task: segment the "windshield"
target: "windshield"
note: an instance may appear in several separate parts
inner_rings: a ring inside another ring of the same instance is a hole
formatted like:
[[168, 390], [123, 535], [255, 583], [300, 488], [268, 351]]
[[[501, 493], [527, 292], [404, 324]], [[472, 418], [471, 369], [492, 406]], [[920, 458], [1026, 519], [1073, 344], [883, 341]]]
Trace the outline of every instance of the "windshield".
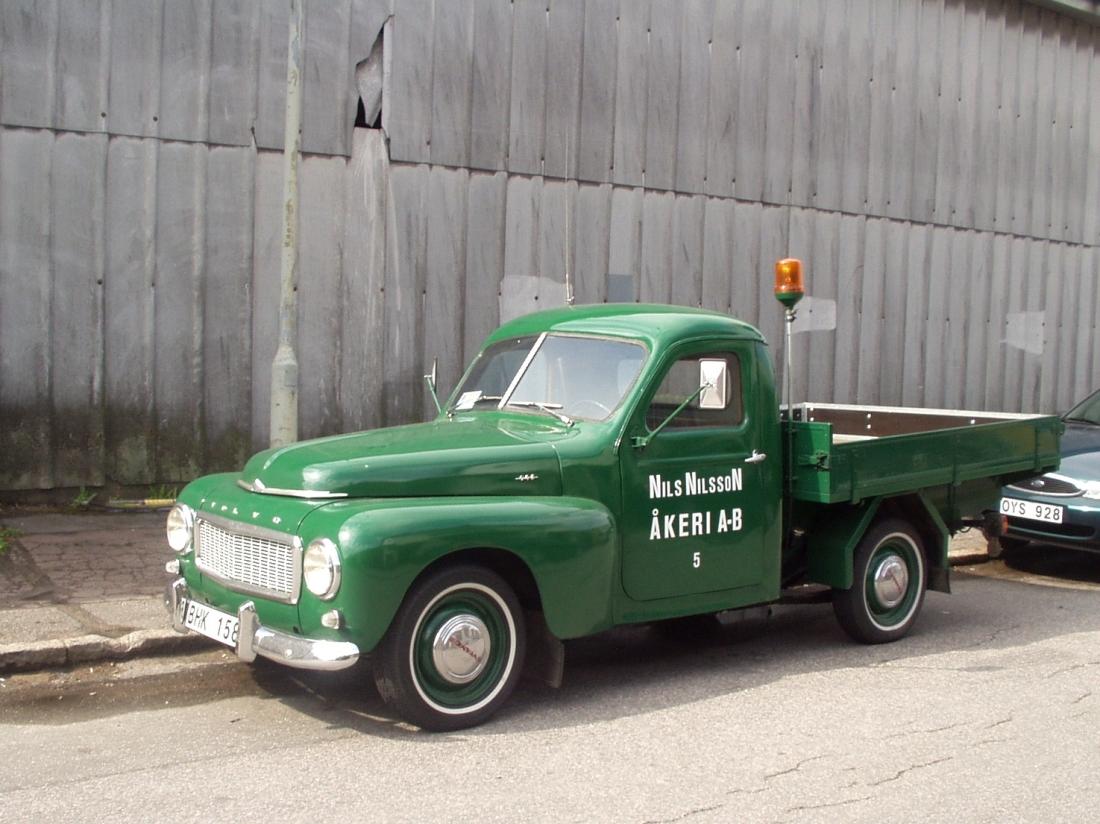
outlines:
[[493, 407], [527, 409], [534, 413], [604, 421], [618, 407], [639, 373], [646, 356], [646, 350], [642, 345], [626, 341], [578, 336], [546, 334], [542, 336], [511, 339], [493, 344], [481, 354], [455, 396], [454, 409], [459, 411]]
[[1080, 421], [1100, 425], [1100, 391], [1097, 391], [1083, 401], [1068, 412], [1064, 417], [1067, 420]]

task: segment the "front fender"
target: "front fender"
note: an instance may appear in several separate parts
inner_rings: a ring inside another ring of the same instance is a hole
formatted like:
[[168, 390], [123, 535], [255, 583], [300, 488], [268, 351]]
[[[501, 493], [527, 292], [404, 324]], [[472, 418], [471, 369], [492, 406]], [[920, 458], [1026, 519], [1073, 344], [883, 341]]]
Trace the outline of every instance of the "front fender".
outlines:
[[365, 652], [374, 648], [385, 633], [412, 583], [430, 565], [460, 550], [489, 548], [509, 552], [525, 564], [536, 582], [548, 627], [559, 638], [577, 637], [609, 627], [618, 542], [615, 520], [607, 509], [593, 500], [565, 497], [473, 497], [380, 499], [331, 503], [309, 514], [300, 531], [305, 542], [324, 535], [338, 542], [342, 557], [342, 585], [336, 598], [329, 603], [303, 598], [300, 608], [303, 633], [320, 628], [320, 614], [336, 606], [344, 615], [344, 634]]

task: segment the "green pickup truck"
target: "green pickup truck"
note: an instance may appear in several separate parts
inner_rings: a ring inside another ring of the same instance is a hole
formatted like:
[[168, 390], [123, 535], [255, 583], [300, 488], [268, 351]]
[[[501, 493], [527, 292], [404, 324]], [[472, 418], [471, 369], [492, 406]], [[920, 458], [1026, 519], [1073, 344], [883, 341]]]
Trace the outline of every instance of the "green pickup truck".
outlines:
[[260, 452], [239, 472], [202, 477], [185, 487], [168, 518], [168, 542], [178, 554], [166, 600], [175, 628], [215, 637], [248, 662], [260, 655], [293, 667], [326, 670], [345, 668], [369, 655], [378, 690], [396, 714], [426, 729], [456, 729], [483, 722], [509, 697], [528, 658], [560, 680], [563, 641], [624, 625], [772, 604], [811, 587], [829, 594], [842, 627], [859, 642], [876, 643], [900, 639], [913, 625], [927, 589], [948, 591], [948, 535], [966, 526], [994, 527], [1001, 486], [1057, 466], [1061, 422], [1055, 417], [807, 404], [781, 410], [767, 345], [757, 329], [716, 312], [669, 306], [630, 304], [567, 307], [521, 317], [494, 331], [434, 421], [330, 437]]

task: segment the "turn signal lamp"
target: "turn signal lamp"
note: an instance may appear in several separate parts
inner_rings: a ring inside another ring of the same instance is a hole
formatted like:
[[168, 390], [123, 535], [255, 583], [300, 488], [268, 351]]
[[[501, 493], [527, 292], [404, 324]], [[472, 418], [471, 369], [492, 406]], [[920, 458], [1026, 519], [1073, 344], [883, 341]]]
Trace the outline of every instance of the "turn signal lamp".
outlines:
[[775, 297], [790, 311], [804, 295], [802, 263], [798, 258], [787, 258], [777, 261], [775, 268]]

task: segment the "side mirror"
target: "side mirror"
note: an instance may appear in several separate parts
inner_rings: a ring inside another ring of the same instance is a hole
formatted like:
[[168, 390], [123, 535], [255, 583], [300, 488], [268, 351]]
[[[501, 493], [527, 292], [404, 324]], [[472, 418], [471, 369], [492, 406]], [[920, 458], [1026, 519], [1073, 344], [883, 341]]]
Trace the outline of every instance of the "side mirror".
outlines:
[[442, 408], [437, 393], [437, 374], [438, 360], [433, 358], [432, 368], [430, 373], [424, 375], [424, 379], [427, 385], [438, 413], [442, 413]]
[[727, 362], [723, 359], [702, 359], [699, 363], [700, 370], [699, 379], [700, 392], [699, 397], [699, 408], [709, 410], [720, 410], [725, 409], [728, 399], [728, 391], [729, 385], [727, 367]]

